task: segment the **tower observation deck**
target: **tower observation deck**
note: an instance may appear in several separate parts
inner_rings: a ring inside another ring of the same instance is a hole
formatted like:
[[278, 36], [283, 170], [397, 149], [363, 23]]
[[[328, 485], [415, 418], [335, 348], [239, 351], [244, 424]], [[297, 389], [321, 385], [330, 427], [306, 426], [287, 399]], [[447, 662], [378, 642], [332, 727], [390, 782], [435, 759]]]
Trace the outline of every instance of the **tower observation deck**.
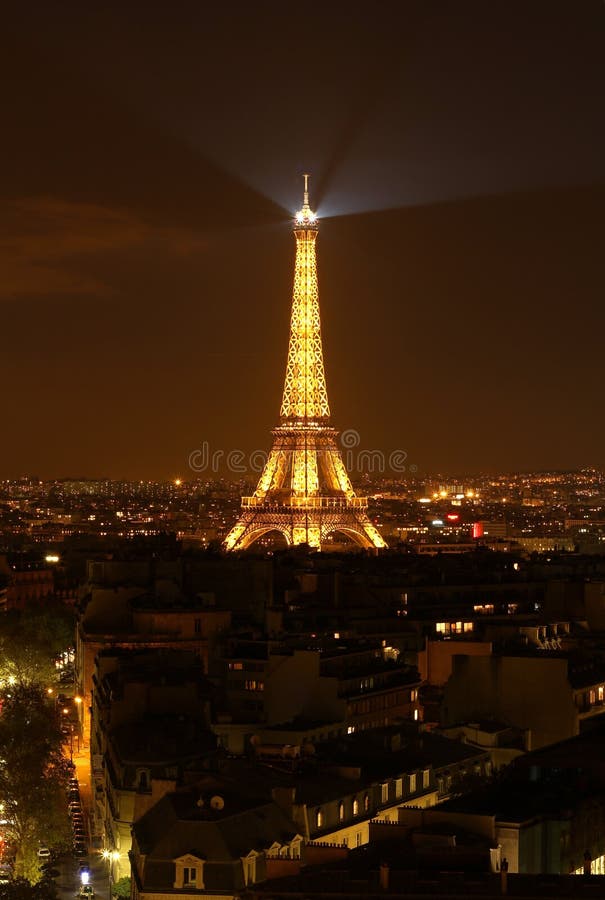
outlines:
[[240, 516], [226, 537], [224, 545], [227, 550], [245, 549], [268, 532], [279, 531], [290, 545], [305, 544], [320, 550], [330, 535], [339, 532], [365, 548], [383, 548], [387, 545], [367, 515], [367, 499], [355, 495], [337, 442], [338, 432], [331, 426], [322, 347], [316, 252], [316, 244], [319, 228], [317, 217], [309, 205], [308, 178], [305, 174], [303, 205], [295, 217], [292, 229], [296, 240], [296, 252], [289, 346], [279, 423], [273, 431], [273, 445], [253, 496], [243, 497]]

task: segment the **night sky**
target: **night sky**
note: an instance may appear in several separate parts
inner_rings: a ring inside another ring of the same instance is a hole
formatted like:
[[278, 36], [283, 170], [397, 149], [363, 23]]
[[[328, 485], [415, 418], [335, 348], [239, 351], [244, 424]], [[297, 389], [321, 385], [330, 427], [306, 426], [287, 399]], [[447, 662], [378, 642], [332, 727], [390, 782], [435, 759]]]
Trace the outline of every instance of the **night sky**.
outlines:
[[322, 217], [318, 249], [324, 349], [333, 425], [359, 431], [364, 448], [403, 449], [420, 472], [503, 471], [605, 465], [602, 362], [605, 321], [605, 4], [600, 0], [478, 0], [354, 3], [300, 3], [46, 2], [4, 6], [0, 63], [1, 104], [0, 305], [0, 478], [23, 474], [152, 478], [188, 477], [187, 456], [206, 441], [212, 449], [266, 449], [278, 417], [286, 358], [294, 249], [289, 217], [300, 206], [303, 171], [312, 172], [311, 199]]

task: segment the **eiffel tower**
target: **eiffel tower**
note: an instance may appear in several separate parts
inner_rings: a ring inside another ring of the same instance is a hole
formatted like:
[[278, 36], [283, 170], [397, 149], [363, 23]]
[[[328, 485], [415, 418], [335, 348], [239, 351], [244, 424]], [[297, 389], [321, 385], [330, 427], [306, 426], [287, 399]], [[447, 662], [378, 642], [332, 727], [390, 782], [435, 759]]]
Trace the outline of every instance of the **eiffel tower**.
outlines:
[[330, 424], [330, 413], [325, 378], [321, 334], [316, 255], [316, 241], [319, 228], [316, 214], [309, 207], [308, 178], [305, 174], [303, 207], [296, 215], [293, 226], [296, 243], [296, 254], [290, 336], [284, 389], [279, 423], [273, 431], [273, 445], [253, 496], [242, 497], [240, 516], [225, 539], [224, 545], [227, 550], [245, 549], [267, 532], [279, 531], [290, 545], [306, 544], [317, 549], [324, 547], [328, 536], [338, 531], [365, 548], [383, 548], [387, 545], [367, 515], [367, 499], [355, 495], [337, 441], [338, 433]]

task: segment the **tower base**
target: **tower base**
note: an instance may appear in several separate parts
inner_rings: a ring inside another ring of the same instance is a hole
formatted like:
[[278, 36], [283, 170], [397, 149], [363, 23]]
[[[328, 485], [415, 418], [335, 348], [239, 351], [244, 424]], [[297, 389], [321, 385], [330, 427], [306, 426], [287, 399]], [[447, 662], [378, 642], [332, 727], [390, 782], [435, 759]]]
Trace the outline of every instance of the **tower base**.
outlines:
[[272, 503], [256, 497], [243, 497], [240, 517], [225, 539], [224, 547], [228, 550], [244, 550], [264, 535], [271, 532], [280, 532], [290, 546], [305, 544], [317, 549], [323, 549], [328, 537], [335, 532], [343, 533], [362, 548], [383, 548], [387, 545], [367, 515], [367, 500], [355, 497], [348, 500], [338, 498], [317, 496], [312, 498], [301, 498], [301, 503]]

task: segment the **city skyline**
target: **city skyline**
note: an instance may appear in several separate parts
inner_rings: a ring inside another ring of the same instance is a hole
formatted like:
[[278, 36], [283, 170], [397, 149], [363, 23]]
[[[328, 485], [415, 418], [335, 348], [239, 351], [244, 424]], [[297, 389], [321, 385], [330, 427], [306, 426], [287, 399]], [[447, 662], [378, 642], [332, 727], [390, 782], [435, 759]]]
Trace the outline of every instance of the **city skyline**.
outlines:
[[[312, 170], [319, 188], [323, 238], [320, 253], [320, 285], [328, 386], [339, 431], [355, 429], [367, 449], [401, 450], [420, 473], [563, 469], [602, 464], [599, 384], [593, 372], [603, 325], [599, 231], [603, 205], [603, 125], [599, 101], [605, 81], [600, 49], [605, 20], [603, 5], [534, 4], [531, 10], [466, 2], [461, 16], [417, 4], [386, 5], [379, 20], [350, 15], [344, 27], [336, 6], [316, 21], [303, 55], [310, 98], [301, 115], [296, 96], [298, 22], [291, 13], [243, 13], [234, 23], [220, 11], [202, 15], [187, 3], [165, 32], [161, 15], [150, 10], [142, 36], [130, 10], [52, 15], [41, 6], [37, 29], [16, 9], [9, 18], [11, 83], [4, 154], [7, 181], [2, 214], [0, 314], [6, 340], [0, 369], [4, 386], [2, 478], [32, 472], [51, 478], [78, 472], [94, 477], [169, 479], [188, 476], [188, 456], [206, 441], [215, 450], [269, 450], [266, 428], [277, 414], [288, 327], [292, 253], [289, 224], [301, 172]], [[369, 389], [361, 372], [368, 369], [376, 376]]]

